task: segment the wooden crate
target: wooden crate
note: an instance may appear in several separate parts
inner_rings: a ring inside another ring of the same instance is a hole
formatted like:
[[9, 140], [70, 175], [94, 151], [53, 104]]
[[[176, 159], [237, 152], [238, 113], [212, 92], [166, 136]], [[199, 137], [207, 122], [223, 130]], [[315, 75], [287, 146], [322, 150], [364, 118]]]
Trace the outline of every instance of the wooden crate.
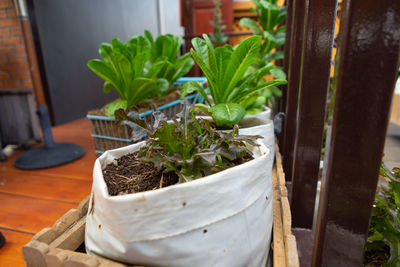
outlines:
[[283, 171], [281, 155], [279, 151], [279, 147], [275, 145], [276, 161], [273, 171], [273, 210], [274, 214], [273, 229], [273, 240], [272, 244], [273, 254], [273, 266], [278, 267], [284, 266], [293, 267], [300, 267], [296, 239], [292, 233], [291, 226], [292, 221], [290, 207], [288, 199], [288, 191], [285, 184], [285, 175]]
[[[54, 223], [53, 227], [44, 229], [37, 233], [28, 244], [23, 247], [23, 253], [26, 265], [29, 267], [40, 267], [44, 266], [61, 267], [92, 267], [96, 266], [105, 267], [121, 267], [126, 265], [99, 257], [75, 251], [84, 243], [85, 221], [88, 207], [89, 197], [86, 197], [79, 205], [77, 209], [72, 209]], [[273, 266], [279, 267], [284, 266], [295, 267], [299, 267], [299, 260], [297, 250], [296, 240], [291, 231], [291, 216], [284, 175], [282, 167], [282, 162], [278, 147], [276, 145], [276, 163], [273, 169], [273, 207], [274, 211], [273, 234], [273, 241], [271, 245], [273, 252]]]
[[45, 266], [60, 267], [92, 267], [96, 266], [107, 267], [121, 267], [126, 265], [102, 258], [75, 251], [84, 243], [84, 236], [86, 215], [88, 207], [89, 197], [86, 197], [79, 205], [77, 209], [72, 209], [55, 222], [51, 228], [46, 228], [42, 230], [33, 237], [29, 243], [25, 245], [22, 249], [26, 266], [31, 267], [41, 267]]

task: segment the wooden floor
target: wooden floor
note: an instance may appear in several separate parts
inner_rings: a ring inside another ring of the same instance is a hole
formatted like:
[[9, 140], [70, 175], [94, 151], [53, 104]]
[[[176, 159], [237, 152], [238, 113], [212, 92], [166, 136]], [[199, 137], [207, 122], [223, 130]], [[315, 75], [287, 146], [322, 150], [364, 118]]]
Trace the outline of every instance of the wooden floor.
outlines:
[[53, 128], [54, 140], [58, 143], [65, 142], [79, 144], [87, 151], [85, 156], [71, 163], [58, 167], [34, 171], [26, 171], [17, 169], [13, 167], [14, 160], [24, 151], [18, 151], [5, 162], [0, 162], [0, 229], [7, 241], [4, 247], [0, 248], [0, 266], [24, 266], [24, 262], [21, 249], [32, 237], [36, 233], [46, 227], [50, 227], [59, 217], [72, 208], [76, 208], [79, 202], [90, 193], [91, 188], [93, 164], [96, 158], [89, 120], [83, 119]]

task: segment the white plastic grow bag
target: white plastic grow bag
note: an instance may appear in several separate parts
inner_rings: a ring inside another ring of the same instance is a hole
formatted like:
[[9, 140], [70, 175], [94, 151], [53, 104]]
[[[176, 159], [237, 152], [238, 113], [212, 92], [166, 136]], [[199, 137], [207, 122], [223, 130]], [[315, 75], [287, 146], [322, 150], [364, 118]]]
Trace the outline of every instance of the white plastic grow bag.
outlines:
[[109, 196], [100, 168], [125, 154], [136, 151], [144, 142], [104, 153], [95, 163], [93, 178], [92, 194], [86, 223], [85, 242], [87, 252], [107, 257], [122, 262], [152, 266], [265, 266], [270, 246], [273, 219], [272, 198], [272, 162], [267, 148], [263, 145], [253, 149], [255, 159], [243, 164], [201, 179], [156, 190], [119, 196]]
[[262, 116], [256, 117], [258, 116], [249, 115], [251, 116], [245, 116], [239, 123], [239, 133], [245, 135], [259, 135], [263, 137], [262, 141], [269, 150], [270, 151], [269, 155], [272, 160], [275, 154], [275, 141], [274, 128], [273, 121]]
[[250, 115], [246, 115], [245, 118], [253, 119], [254, 118], [264, 120], [270, 120], [272, 115], [272, 111], [269, 107], [265, 106], [263, 106], [262, 109], [263, 111], [260, 112], [255, 114]]

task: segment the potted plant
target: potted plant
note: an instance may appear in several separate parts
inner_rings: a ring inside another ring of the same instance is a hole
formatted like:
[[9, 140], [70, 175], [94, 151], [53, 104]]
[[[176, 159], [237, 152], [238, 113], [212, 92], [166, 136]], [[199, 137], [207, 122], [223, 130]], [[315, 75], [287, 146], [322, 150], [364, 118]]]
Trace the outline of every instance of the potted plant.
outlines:
[[254, 78], [261, 75], [262, 76], [276, 66], [271, 65], [267, 65], [252, 73], [247, 73], [248, 69], [258, 58], [261, 42], [261, 36], [252, 36], [242, 41], [238, 46], [234, 48], [228, 45], [222, 47], [214, 48], [207, 35], [203, 35], [203, 39], [195, 38], [191, 41], [195, 50], [191, 49], [191, 55], [204, 73], [208, 81], [210, 98], [207, 95], [204, 89], [194, 82], [185, 83], [181, 92], [181, 98], [192, 92], [197, 91], [202, 95], [209, 106], [201, 105], [196, 105], [205, 113], [211, 116], [218, 125], [233, 125], [238, 123], [248, 129], [243, 129], [244, 133], [254, 133], [262, 135], [267, 146], [272, 151], [274, 151], [274, 143], [273, 126], [272, 122], [269, 118], [270, 111], [263, 112], [253, 115], [249, 115], [245, 118], [247, 102], [255, 93], [270, 87], [285, 84], [287, 80], [279, 79], [275, 79], [271, 81], [265, 81], [255, 86], [253, 84]]
[[[86, 222], [85, 243], [88, 253], [102, 256], [126, 263], [162, 266], [265, 266], [268, 255], [272, 224], [272, 160], [263, 144], [255, 140], [257, 136], [240, 136], [236, 125], [230, 133], [218, 130], [207, 120], [197, 117], [194, 110], [185, 107], [177, 120], [167, 123], [161, 112], [153, 113], [153, 124], [149, 125], [134, 112], [126, 114], [122, 109], [116, 113], [118, 118], [133, 126], [138, 127], [146, 131], [150, 137], [146, 141], [104, 153], [95, 163], [92, 194]], [[121, 186], [121, 190], [110, 189], [117, 184]], [[133, 170], [137, 173], [127, 173]], [[124, 161], [130, 159], [129, 163]]]
[[[171, 102], [179, 98], [177, 93], [171, 96], [176, 87], [176, 81], [190, 70], [194, 63], [189, 54], [178, 57], [179, 50], [181, 45], [181, 38], [169, 34], [158, 36], [155, 41], [149, 31], [145, 31], [144, 36], [136, 35], [125, 44], [115, 37], [111, 43], [102, 43], [99, 48], [99, 53], [103, 60], [93, 59], [88, 62], [88, 67], [100, 77], [105, 80], [104, 85], [104, 92], [109, 93], [113, 87], [120, 98], [108, 104], [101, 111], [90, 112], [87, 117], [91, 120], [97, 150], [100, 154], [107, 149], [118, 147], [129, 142], [129, 134], [128, 129], [121, 129], [115, 126], [114, 111], [120, 108], [132, 108], [141, 109], [144, 117], [149, 116], [154, 109], [162, 110], [171, 117], [179, 110], [179, 101]], [[195, 96], [190, 96], [191, 101], [199, 101]], [[169, 99], [165, 104], [165, 100], [156, 104], [156, 100], [162, 100]], [[204, 79], [195, 79], [204, 83]]]
[[[249, 68], [248, 73], [254, 72], [263, 67], [270, 64], [271, 65], [274, 60], [279, 60], [284, 58], [284, 52], [276, 50], [285, 44], [285, 36], [286, 26], [281, 24], [285, 21], [286, 15], [286, 6], [278, 6], [277, 0], [252, 0], [256, 8], [251, 8], [251, 11], [256, 13], [258, 21], [257, 24], [253, 19], [247, 18], [242, 18], [239, 23], [243, 26], [248, 28], [253, 31], [254, 34], [261, 36], [261, 46], [259, 51], [258, 60], [253, 63]], [[248, 105], [247, 109], [249, 113], [253, 114], [259, 112], [260, 108], [260, 103], [267, 103], [271, 105], [275, 105], [275, 98], [281, 97], [282, 93], [276, 86], [272, 86], [261, 91], [249, 98], [246, 104]], [[266, 74], [271, 75], [276, 78], [281, 79], [286, 79], [286, 75], [281, 67], [273, 67]], [[265, 78], [265, 74], [254, 77], [252, 83], [255, 85], [262, 83]]]

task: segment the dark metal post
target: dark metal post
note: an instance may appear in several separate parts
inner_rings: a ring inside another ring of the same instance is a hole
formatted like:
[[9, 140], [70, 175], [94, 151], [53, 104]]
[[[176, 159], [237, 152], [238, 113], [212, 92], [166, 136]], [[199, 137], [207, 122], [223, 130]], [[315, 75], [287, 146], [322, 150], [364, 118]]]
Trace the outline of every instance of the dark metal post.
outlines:
[[400, 1], [386, 0], [375, 1], [359, 0], [344, 0], [342, 7], [343, 11], [341, 21], [341, 36], [339, 42], [339, 52], [340, 58], [337, 89], [332, 129], [332, 134], [327, 173], [322, 186], [319, 210], [315, 235], [315, 240], [312, 266], [362, 266], [365, 246], [372, 206], [374, 198], [387, 127], [388, 118], [399, 61], [400, 43]]
[[[283, 64], [284, 72], [288, 75], [289, 62], [290, 52], [290, 42], [292, 30], [291, 31], [292, 21], [293, 0], [286, 0], [285, 3], [287, 9], [286, 22], [286, 29], [285, 44], [283, 48], [284, 54]], [[282, 92], [282, 95], [280, 99], [279, 98], [279, 103], [278, 112], [285, 112], [286, 110], [287, 87], [287, 85], [281, 85], [280, 88]], [[281, 152], [283, 148], [283, 139], [285, 130], [282, 126], [282, 131], [278, 136], [279, 148], [280, 146]]]
[[303, 228], [311, 229], [313, 220], [316, 190], [318, 175], [324, 125], [326, 99], [328, 90], [331, 58], [333, 44], [334, 28], [336, 16], [336, 0], [308, 0], [303, 47], [303, 63], [301, 76], [297, 125], [293, 161], [291, 196], [291, 205], [293, 222], [293, 226]]
[[305, 0], [293, 0], [292, 11], [291, 33], [289, 58], [287, 95], [286, 108], [286, 115], [283, 139], [283, 165], [285, 173], [287, 173], [287, 179], [291, 179], [293, 157], [294, 143], [296, 127], [297, 108], [298, 100], [301, 65], [301, 56], [303, 40], [305, 7]]
[[[284, 71], [287, 75], [288, 74], [289, 62], [290, 46], [290, 42], [292, 30], [291, 31], [292, 22], [292, 18], [293, 0], [286, 0], [285, 3], [287, 9], [286, 22], [286, 31], [285, 44], [283, 49], [284, 53], [283, 65]], [[284, 112], [286, 108], [286, 94], [287, 86], [286, 85], [282, 86], [281, 85], [282, 91], [282, 96], [279, 102], [279, 110], [280, 112]]]

